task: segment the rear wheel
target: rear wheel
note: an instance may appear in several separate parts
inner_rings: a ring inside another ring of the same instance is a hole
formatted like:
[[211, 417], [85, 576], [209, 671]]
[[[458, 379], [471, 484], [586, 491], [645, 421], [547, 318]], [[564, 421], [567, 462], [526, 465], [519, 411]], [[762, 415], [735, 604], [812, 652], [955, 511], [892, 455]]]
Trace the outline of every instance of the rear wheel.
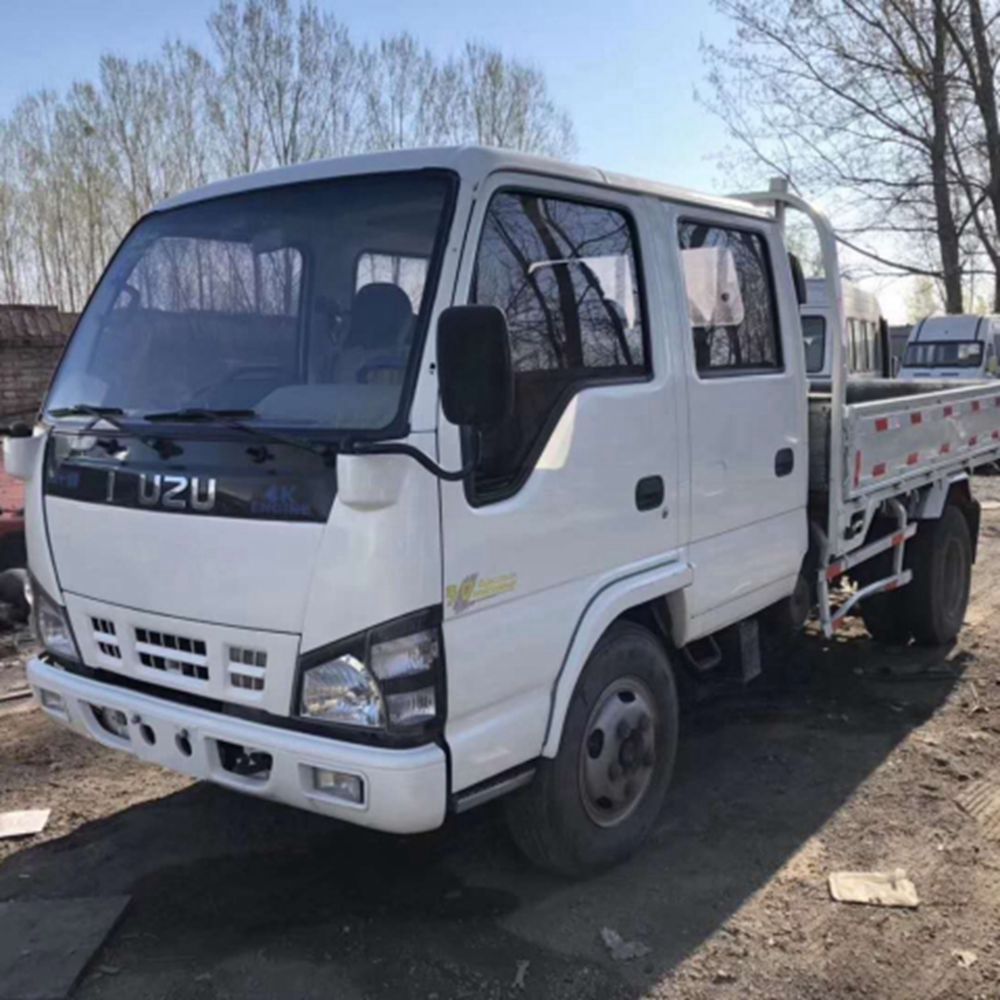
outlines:
[[913, 572], [913, 580], [900, 594], [906, 598], [906, 620], [917, 642], [926, 645], [941, 645], [952, 641], [961, 629], [967, 607], [971, 585], [972, 545], [968, 524], [963, 514], [955, 505], [948, 504], [938, 520], [922, 522], [915, 537], [907, 546], [908, 556], [907, 562]]
[[567, 875], [582, 875], [618, 863], [633, 853], [647, 836], [662, 807], [674, 765], [678, 726], [678, 702], [670, 663], [661, 643], [650, 631], [632, 622], [619, 622], [612, 626], [594, 649], [584, 669], [570, 703], [557, 757], [542, 762], [532, 784], [507, 800], [507, 819], [515, 842], [530, 859], [541, 866]]
[[[867, 630], [875, 641], [887, 644], [905, 644], [912, 638], [912, 632], [909, 622], [907, 602], [908, 586], [897, 590], [878, 593], [861, 602], [859, 610]], [[855, 578], [859, 588], [893, 574], [893, 551], [890, 550], [857, 567]], [[879, 525], [879, 534], [897, 529], [886, 523]], [[907, 547], [907, 565], [909, 562], [909, 551]]]
[[876, 594], [861, 603], [861, 613], [865, 626], [872, 638], [879, 642], [889, 644], [905, 644], [911, 637], [912, 633], [908, 618], [906, 603], [906, 594], [905, 589]]

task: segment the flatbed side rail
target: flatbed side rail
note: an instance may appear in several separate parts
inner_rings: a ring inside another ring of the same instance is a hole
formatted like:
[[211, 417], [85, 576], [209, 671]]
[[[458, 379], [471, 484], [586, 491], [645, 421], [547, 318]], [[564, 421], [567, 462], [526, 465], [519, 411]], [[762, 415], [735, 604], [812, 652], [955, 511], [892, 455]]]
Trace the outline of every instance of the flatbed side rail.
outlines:
[[980, 385], [883, 401], [849, 405], [846, 417], [847, 460], [845, 469], [847, 498], [851, 500], [882, 492], [888, 487], [897, 492], [922, 484], [928, 478], [941, 478], [961, 470], [987, 465], [1000, 459], [1000, 386]]

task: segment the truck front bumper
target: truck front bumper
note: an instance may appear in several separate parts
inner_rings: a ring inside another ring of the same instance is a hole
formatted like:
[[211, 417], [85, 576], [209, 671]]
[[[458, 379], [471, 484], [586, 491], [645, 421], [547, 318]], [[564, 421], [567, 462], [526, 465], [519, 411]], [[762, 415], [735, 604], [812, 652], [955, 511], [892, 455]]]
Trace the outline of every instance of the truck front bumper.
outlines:
[[[148, 696], [71, 673], [39, 659], [32, 659], [27, 666], [28, 681], [39, 704], [51, 719], [111, 748], [126, 751], [138, 758], [190, 776], [367, 827], [395, 833], [415, 833], [437, 828], [444, 820], [447, 797], [446, 761], [443, 749], [433, 744], [411, 749], [371, 747], [269, 726]], [[355, 805], [318, 786], [317, 772], [337, 772], [362, 779], [364, 801]], [[240, 774], [225, 766], [233, 746], [271, 757], [267, 773]], [[128, 735], [115, 735], [102, 726], [94, 709], [116, 710], [126, 716]]]

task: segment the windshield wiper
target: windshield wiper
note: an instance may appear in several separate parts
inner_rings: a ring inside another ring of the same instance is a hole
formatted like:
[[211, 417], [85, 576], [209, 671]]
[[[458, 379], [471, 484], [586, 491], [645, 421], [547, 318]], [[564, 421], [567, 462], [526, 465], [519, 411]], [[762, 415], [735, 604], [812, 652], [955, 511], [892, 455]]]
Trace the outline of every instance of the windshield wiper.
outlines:
[[329, 460], [334, 453], [329, 445], [317, 443], [246, 424], [243, 420], [257, 417], [256, 411], [249, 409], [227, 409], [193, 408], [189, 407], [170, 411], [156, 412], [144, 415], [144, 419], [152, 423], [165, 422], [214, 423], [274, 443], [278, 443], [302, 450]]
[[[94, 429], [97, 423], [103, 420], [120, 433], [129, 436], [135, 437], [154, 450], [163, 458], [168, 459], [183, 453], [183, 449], [165, 437], [148, 437], [135, 430], [124, 427], [118, 418], [125, 415], [123, 408], [115, 407], [95, 406], [88, 404], [76, 404], [48, 411], [50, 415], [59, 418], [71, 416], [90, 416], [94, 418], [84, 429], [87, 433]], [[112, 439], [99, 442], [110, 453], [118, 450], [118, 440]]]
[[87, 404], [74, 404], [70, 406], [49, 410], [49, 415], [59, 418], [74, 416], [89, 416], [95, 418], [88, 428], [92, 428], [99, 420], [103, 420], [119, 431], [124, 429], [117, 418], [125, 415], [123, 409], [117, 407], [95, 406]]
[[251, 409], [217, 409], [190, 407], [168, 411], [156, 412], [145, 414], [143, 418], [150, 422], [167, 422], [171, 421], [188, 422], [202, 421], [207, 422], [217, 422], [227, 420], [237, 420], [256, 417], [256, 412]]

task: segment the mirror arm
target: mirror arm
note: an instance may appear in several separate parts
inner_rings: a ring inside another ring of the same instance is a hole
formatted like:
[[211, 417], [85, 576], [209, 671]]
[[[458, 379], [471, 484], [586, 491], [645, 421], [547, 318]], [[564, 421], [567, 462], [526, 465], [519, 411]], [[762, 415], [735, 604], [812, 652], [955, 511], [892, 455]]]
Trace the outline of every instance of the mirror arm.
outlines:
[[385, 454], [390, 455], [404, 455], [413, 459], [426, 470], [443, 481], [452, 482], [462, 481], [472, 474], [478, 464], [481, 447], [481, 435], [477, 429], [472, 438], [473, 444], [470, 458], [461, 469], [454, 471], [445, 470], [417, 448], [407, 444], [391, 442], [352, 441], [345, 450], [350, 454], [361, 455]]

